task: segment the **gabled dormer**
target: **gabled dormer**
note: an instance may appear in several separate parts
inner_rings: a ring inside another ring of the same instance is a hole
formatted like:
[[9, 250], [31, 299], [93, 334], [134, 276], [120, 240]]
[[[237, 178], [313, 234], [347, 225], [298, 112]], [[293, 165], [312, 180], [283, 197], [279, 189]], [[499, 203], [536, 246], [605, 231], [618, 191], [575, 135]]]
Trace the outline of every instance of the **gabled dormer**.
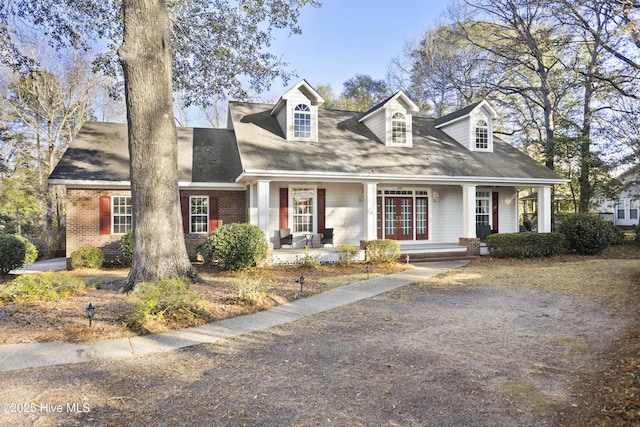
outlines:
[[395, 147], [412, 147], [412, 115], [420, 110], [401, 90], [366, 112], [359, 121], [367, 126], [386, 146]]
[[436, 120], [435, 127], [443, 131], [462, 145], [471, 151], [486, 152], [493, 152], [493, 122], [497, 117], [497, 113], [489, 103], [484, 100], [444, 116]]
[[287, 140], [312, 141], [317, 141], [318, 137], [318, 107], [325, 101], [320, 95], [306, 80], [302, 80], [290, 89], [280, 98], [270, 113], [276, 118]]

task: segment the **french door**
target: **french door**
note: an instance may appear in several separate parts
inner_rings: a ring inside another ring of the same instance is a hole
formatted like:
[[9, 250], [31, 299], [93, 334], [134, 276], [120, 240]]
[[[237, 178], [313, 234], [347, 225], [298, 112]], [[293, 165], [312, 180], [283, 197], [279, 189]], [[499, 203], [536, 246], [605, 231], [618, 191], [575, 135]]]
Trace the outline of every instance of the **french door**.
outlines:
[[385, 200], [385, 235], [386, 239], [403, 240], [413, 239], [413, 198], [403, 197], [387, 197]]
[[398, 240], [424, 240], [428, 239], [428, 197], [409, 197], [387, 196], [385, 197], [378, 197], [377, 206], [377, 210], [378, 238]]

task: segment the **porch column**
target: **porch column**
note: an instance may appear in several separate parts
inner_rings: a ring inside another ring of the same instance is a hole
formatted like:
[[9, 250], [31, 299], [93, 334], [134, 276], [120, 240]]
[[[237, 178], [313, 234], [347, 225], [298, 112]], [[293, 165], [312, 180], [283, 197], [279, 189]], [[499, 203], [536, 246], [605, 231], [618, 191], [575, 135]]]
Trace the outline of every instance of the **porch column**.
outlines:
[[463, 218], [463, 235], [460, 237], [467, 238], [476, 238], [476, 211], [475, 213], [476, 205], [476, 185], [466, 184], [462, 186], [463, 198], [463, 208], [462, 212]]
[[551, 198], [551, 186], [538, 187], [538, 211], [537, 222], [538, 232], [543, 233], [551, 232], [551, 207], [552, 203]]
[[257, 224], [260, 229], [264, 232], [266, 238], [269, 239], [269, 232], [268, 228], [269, 224], [269, 209], [270, 187], [270, 181], [266, 180], [257, 180]]
[[364, 227], [364, 240], [367, 241], [377, 239], [377, 209], [376, 205], [377, 195], [377, 183], [368, 183], [363, 183], [363, 192], [364, 196], [363, 201]]

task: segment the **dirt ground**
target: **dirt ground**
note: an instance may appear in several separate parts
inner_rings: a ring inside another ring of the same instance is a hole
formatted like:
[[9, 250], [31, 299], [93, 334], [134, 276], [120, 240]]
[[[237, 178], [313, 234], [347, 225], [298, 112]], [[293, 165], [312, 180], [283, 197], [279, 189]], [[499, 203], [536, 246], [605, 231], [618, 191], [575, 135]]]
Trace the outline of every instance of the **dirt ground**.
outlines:
[[640, 424], [640, 327], [638, 312], [640, 300], [640, 255], [635, 248], [623, 254], [612, 251], [601, 257], [567, 257], [554, 260], [514, 261], [478, 259], [466, 267], [429, 280], [288, 324], [210, 345], [122, 360], [113, 360], [1, 373], [0, 425], [101, 425], [322, 426], [542, 426], [628, 426]]
[[[87, 292], [60, 300], [45, 302], [38, 301], [16, 304], [0, 304], [0, 324], [2, 328], [0, 335], [0, 344], [59, 341], [76, 342], [135, 336], [200, 325], [209, 322], [251, 313], [315, 294], [336, 287], [368, 278], [364, 264], [356, 263], [348, 266], [322, 265], [315, 268], [303, 266], [286, 266], [253, 268], [250, 275], [262, 276], [267, 284], [266, 297], [258, 304], [248, 304], [237, 300], [237, 293], [233, 288], [234, 279], [241, 273], [217, 271], [202, 265], [196, 265], [198, 280], [192, 285], [192, 289], [211, 303], [208, 315], [198, 318], [185, 318], [178, 321], [147, 324], [144, 328], [132, 329], [124, 326], [131, 307], [126, 295], [120, 292], [126, 281], [128, 269], [83, 269], [72, 272], [92, 286]], [[412, 267], [399, 263], [373, 267], [369, 277], [374, 277], [399, 271]], [[89, 328], [85, 309], [89, 303], [97, 307], [91, 328]], [[302, 275], [306, 277], [302, 290], [296, 281]]]

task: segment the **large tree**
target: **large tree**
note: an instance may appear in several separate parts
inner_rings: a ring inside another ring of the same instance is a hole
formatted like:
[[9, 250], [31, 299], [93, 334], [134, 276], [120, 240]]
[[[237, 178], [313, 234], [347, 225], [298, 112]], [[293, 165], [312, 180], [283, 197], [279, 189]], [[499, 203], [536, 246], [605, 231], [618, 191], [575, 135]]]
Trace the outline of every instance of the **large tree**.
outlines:
[[[186, 276], [192, 272], [183, 239], [177, 180], [177, 141], [175, 123], [173, 119], [173, 88], [180, 90], [186, 104], [207, 105], [209, 100], [221, 95], [245, 96], [243, 78], [247, 78], [251, 88], [255, 90], [266, 89], [275, 77], [288, 78], [283, 61], [265, 51], [270, 45], [273, 31], [287, 27], [294, 33], [300, 32], [297, 22], [300, 7], [309, 4], [317, 5], [316, 0], [262, 0], [258, 1], [204, 0], [99, 0], [5, 0], [0, 15], [0, 29], [9, 27], [13, 18], [19, 17], [43, 29], [54, 42], [81, 44], [87, 37], [106, 39], [113, 51], [117, 50], [124, 76], [128, 123], [134, 235], [132, 267], [128, 281], [128, 290], [143, 281]], [[117, 72], [113, 56], [104, 55], [102, 63]], [[0, 37], [9, 37], [12, 32], [0, 32]], [[6, 46], [12, 46], [11, 40], [4, 40]]]
[[343, 90], [338, 103], [338, 108], [353, 111], [365, 111], [371, 108], [389, 96], [391, 91], [384, 80], [377, 80], [368, 75], [358, 74], [343, 83]]
[[[3, 139], [0, 144], [10, 155], [6, 160], [7, 181], [14, 187], [7, 197], [0, 197], [0, 210], [4, 211], [9, 223], [19, 224], [20, 231], [41, 242], [46, 243], [49, 249], [63, 248], [64, 232], [62, 217], [64, 210], [64, 197], [59, 186], [47, 186], [47, 177], [52, 171], [60, 157], [84, 121], [91, 118], [91, 108], [98, 82], [91, 70], [88, 54], [74, 49], [56, 52], [56, 56], [42, 43], [28, 38], [20, 46], [21, 50], [31, 52], [31, 57], [37, 60], [40, 66], [23, 75], [3, 66], [0, 81], [4, 95], [0, 99], [0, 110], [5, 124], [11, 135]], [[23, 201], [32, 198], [36, 201], [38, 215], [31, 209], [22, 208], [16, 211], [16, 205], [24, 206]]]
[[490, 53], [490, 60], [503, 71], [503, 76], [496, 84], [497, 88], [503, 96], [516, 96], [527, 104], [527, 111], [540, 113], [539, 117], [543, 124], [543, 130], [538, 141], [542, 146], [544, 162], [547, 167], [554, 170], [555, 154], [555, 133], [558, 110], [565, 94], [566, 83], [562, 72], [561, 51], [566, 48], [562, 34], [557, 32], [553, 25], [551, 12], [542, 1], [536, 0], [465, 0], [471, 8], [471, 13], [479, 18], [475, 21], [471, 21], [467, 18], [457, 23], [456, 29], [472, 43]]
[[458, 32], [454, 31], [454, 26], [444, 25], [434, 29], [426, 30], [419, 40], [406, 44], [401, 54], [392, 61], [388, 77], [394, 87], [405, 90], [414, 100], [424, 105], [422, 109], [430, 110], [432, 116], [439, 117], [468, 105], [489, 95], [492, 89], [491, 80], [496, 75], [495, 68], [491, 62], [486, 60], [486, 51], [472, 44]]

